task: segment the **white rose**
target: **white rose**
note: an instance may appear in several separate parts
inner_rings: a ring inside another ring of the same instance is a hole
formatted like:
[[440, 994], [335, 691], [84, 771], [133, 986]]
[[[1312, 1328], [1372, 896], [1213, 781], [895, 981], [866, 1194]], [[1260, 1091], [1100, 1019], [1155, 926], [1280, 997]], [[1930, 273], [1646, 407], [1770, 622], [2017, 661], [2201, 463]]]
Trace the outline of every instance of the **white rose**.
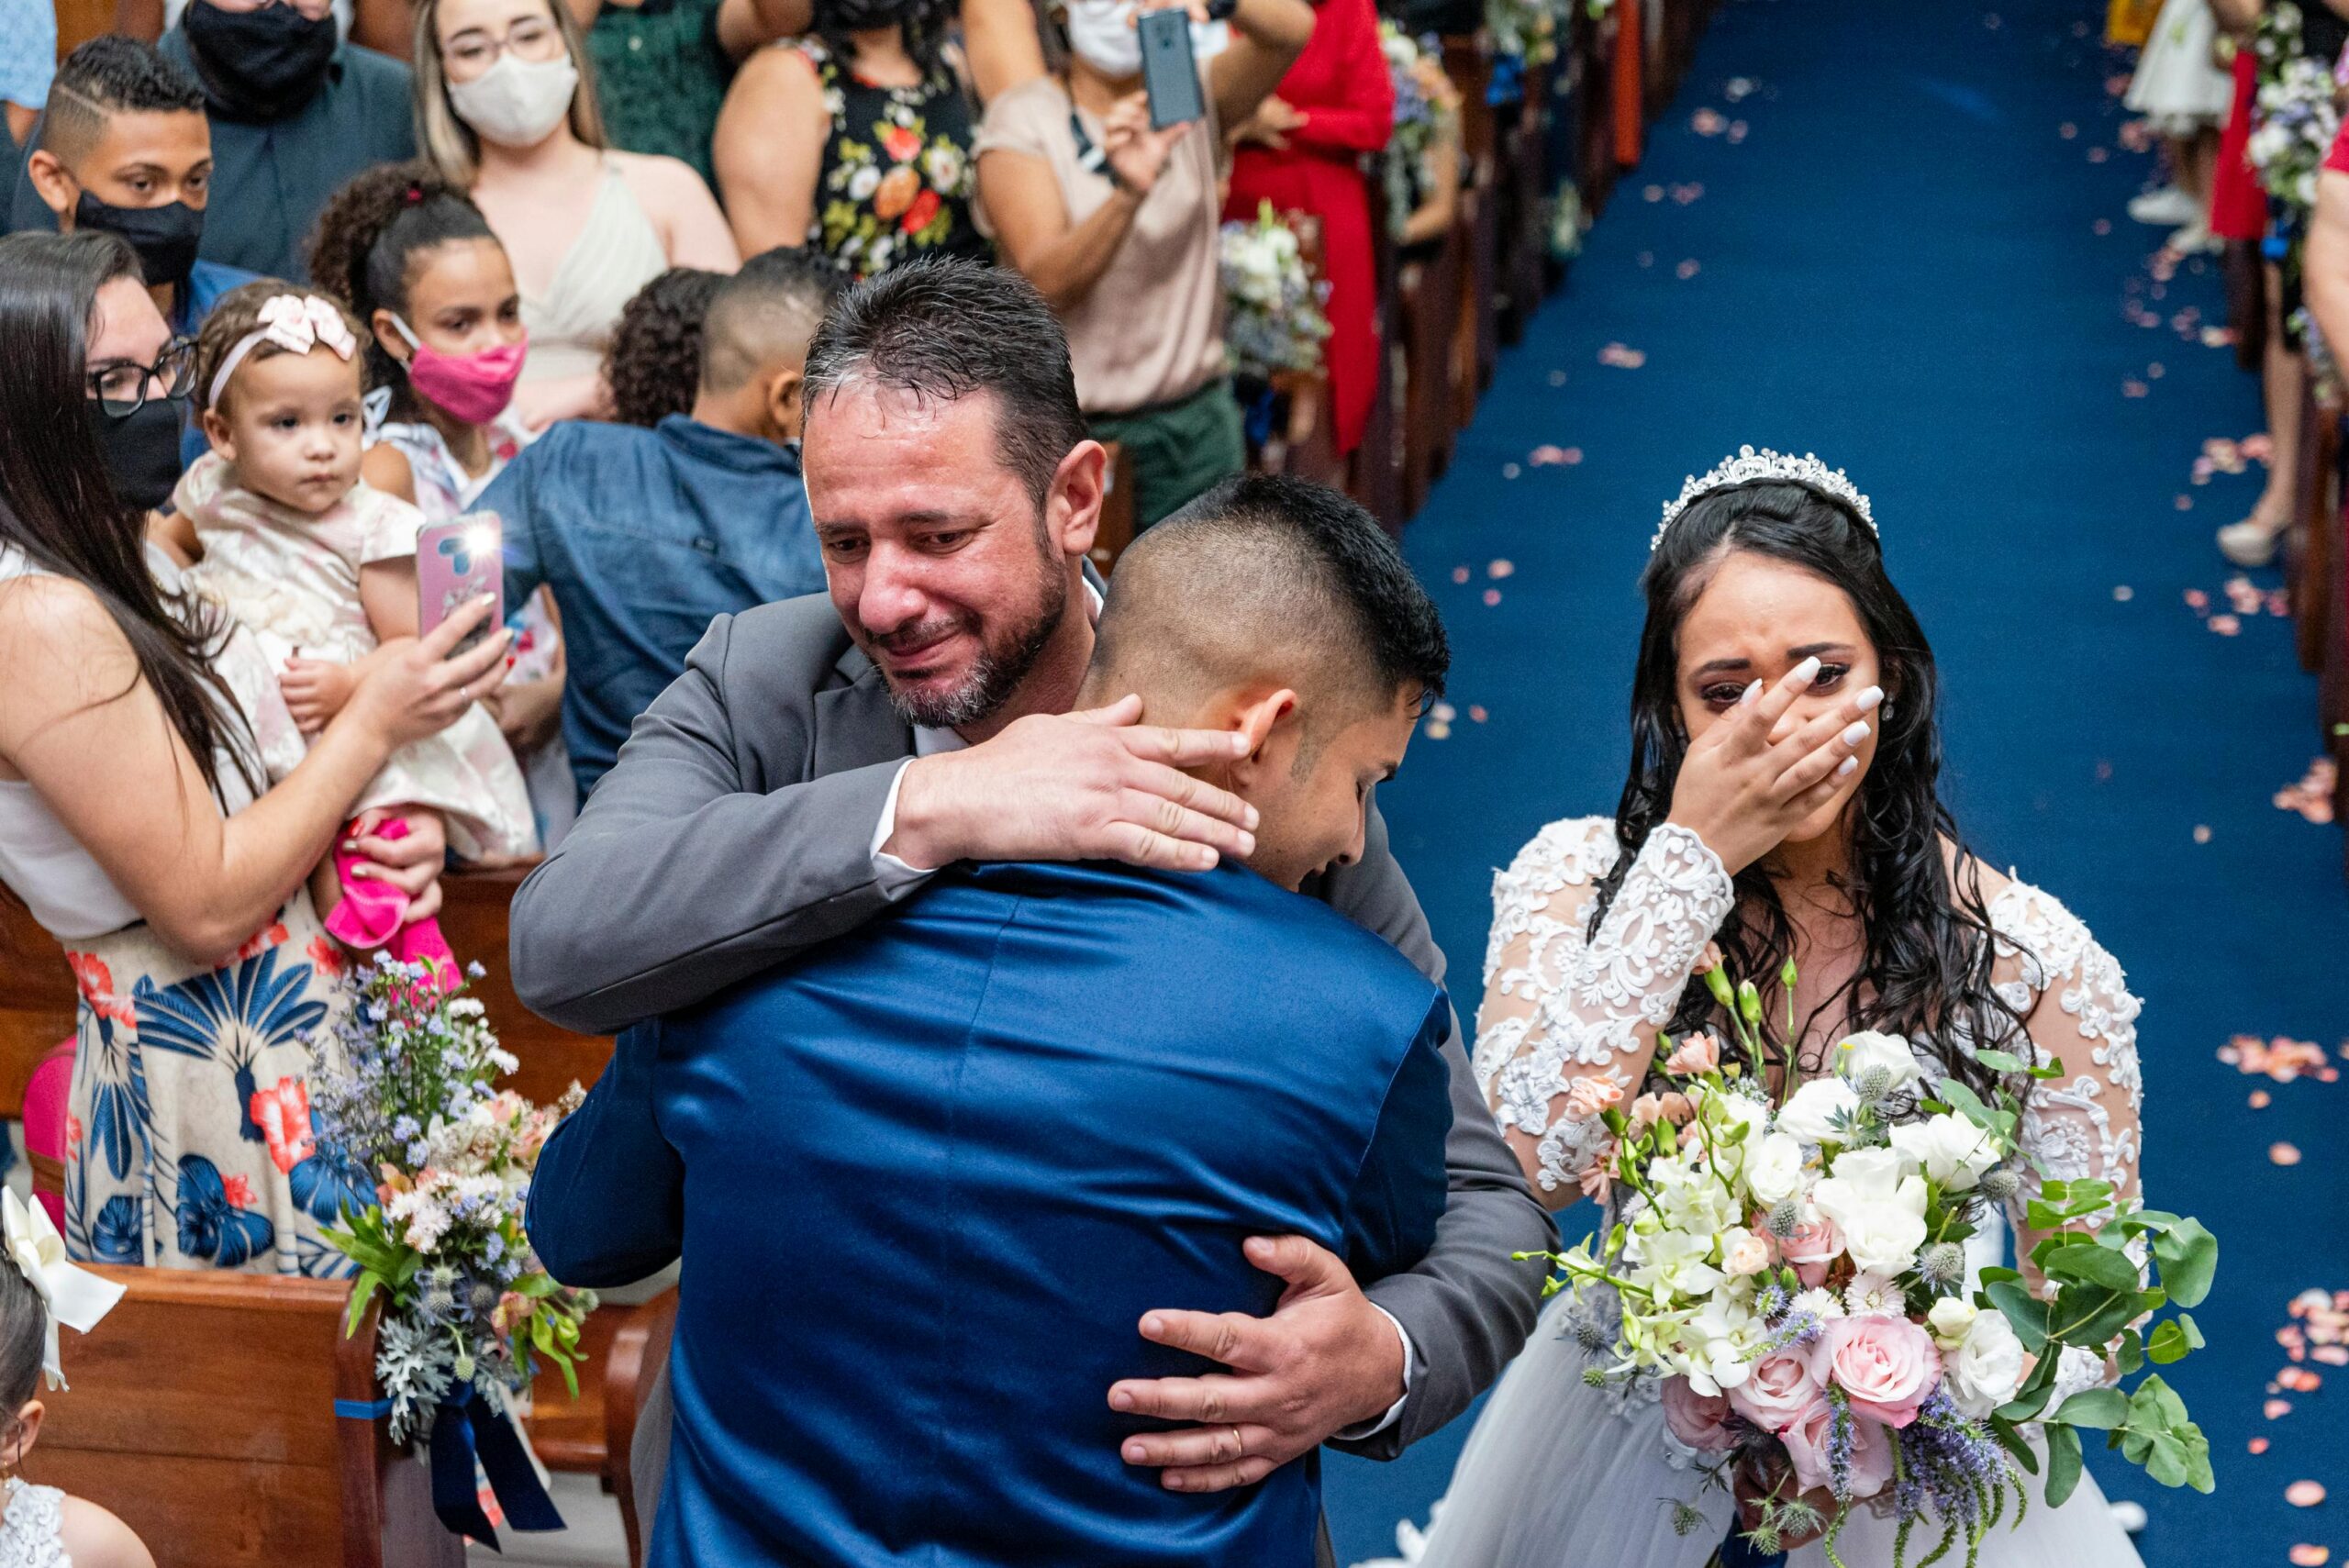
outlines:
[[1851, 1116], [1858, 1107], [1858, 1099], [1849, 1085], [1837, 1077], [1815, 1079], [1802, 1084], [1778, 1111], [1776, 1122], [1776, 1129], [1807, 1144], [1840, 1142], [1843, 1135], [1835, 1124], [1838, 1119]]
[[1744, 1181], [1756, 1200], [1765, 1206], [1775, 1206], [1800, 1189], [1804, 1159], [1801, 1143], [1785, 1132], [1773, 1132], [1764, 1136], [1745, 1163]]
[[1898, 1125], [1889, 1130], [1893, 1148], [1920, 1165], [1926, 1177], [1949, 1191], [1967, 1191], [1978, 1184], [1981, 1174], [1998, 1162], [1999, 1154], [1989, 1135], [1962, 1116], [1946, 1112], [1920, 1123]]
[[1979, 1312], [1966, 1330], [1965, 1338], [1945, 1362], [1952, 1397], [1964, 1415], [1981, 1419], [2013, 1398], [2025, 1375], [2023, 1346], [2001, 1312]]
[[1840, 1048], [1835, 1063], [1835, 1073], [1847, 1082], [1856, 1083], [1870, 1071], [1881, 1067], [1890, 1074], [1890, 1088], [1898, 1090], [1916, 1082], [1921, 1074], [1908, 1042], [1900, 1036], [1875, 1031], [1864, 1031], [1848, 1038]]
[[1977, 1308], [1961, 1296], [1947, 1296], [1935, 1301], [1927, 1317], [1937, 1342], [1943, 1351], [1954, 1350], [1965, 1338], [1968, 1330], [1979, 1314]]
[[1837, 1225], [1844, 1240], [1846, 1252], [1860, 1269], [1896, 1274], [1911, 1267], [1926, 1237], [1925, 1211], [1928, 1195], [1923, 1180], [1908, 1171], [1897, 1151], [1879, 1149], [1847, 1151], [1834, 1160], [1831, 1175], [1812, 1188], [1812, 1204]]

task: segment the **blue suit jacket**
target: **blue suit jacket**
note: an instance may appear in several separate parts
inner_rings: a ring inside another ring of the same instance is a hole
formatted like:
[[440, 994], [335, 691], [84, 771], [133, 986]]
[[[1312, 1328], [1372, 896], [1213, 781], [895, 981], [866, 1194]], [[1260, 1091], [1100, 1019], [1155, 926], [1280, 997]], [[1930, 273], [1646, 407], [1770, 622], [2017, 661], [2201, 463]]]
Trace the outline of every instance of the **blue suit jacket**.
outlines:
[[951, 870], [904, 906], [696, 1009], [629, 1032], [596, 1088], [545, 1150], [529, 1198], [531, 1240], [557, 1278], [586, 1284], [637, 1278], [682, 1252], [674, 1450], [651, 1548], [654, 1563], [1031, 1568], [1156, 1565], [1303, 1568], [1313, 1561], [1319, 1477], [1309, 1459], [1233, 1494], [1176, 1495], [1119, 1458], [1119, 1440], [1146, 1423], [1108, 1409], [1106, 1390], [1120, 1377], [1197, 1373], [1204, 1363], [1140, 1339], [1140, 1315], [1166, 1305], [1266, 1314], [1282, 1285], [1247, 1264], [1240, 1245], [1251, 1234], [1300, 1232], [1338, 1251], [1364, 1280], [1409, 1267], [1429, 1248], [1445, 1200], [1447, 1006], [1440, 991], [1377, 937], [1238, 866], [1190, 877], [1107, 866], [1021, 863]]

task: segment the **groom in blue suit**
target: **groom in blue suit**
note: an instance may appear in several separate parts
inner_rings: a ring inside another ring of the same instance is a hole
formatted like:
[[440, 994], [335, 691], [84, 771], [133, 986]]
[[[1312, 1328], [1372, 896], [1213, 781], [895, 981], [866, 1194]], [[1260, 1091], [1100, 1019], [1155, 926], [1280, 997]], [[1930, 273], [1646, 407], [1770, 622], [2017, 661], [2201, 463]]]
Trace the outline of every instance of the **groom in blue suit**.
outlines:
[[1297, 1233], [1336, 1251], [1363, 1282], [1408, 1268], [1430, 1247], [1446, 1196], [1445, 999], [1387, 944], [1294, 888], [1361, 851], [1367, 793], [1394, 771], [1449, 662], [1441, 621], [1391, 544], [1360, 508], [1319, 487], [1264, 476], [1230, 482], [1143, 536], [1122, 560], [1100, 618], [1085, 703], [1140, 693], [1150, 722], [1237, 731], [1249, 752], [1209, 774], [1262, 813], [1250, 864], [1185, 875], [1100, 863], [999, 863], [952, 868], [901, 906], [690, 1011], [642, 1026], [541, 1158], [529, 1203], [532, 1242], [558, 1278], [634, 1278], [682, 1255], [674, 1447], [651, 1551], [653, 1563], [953, 1568], [1304, 1568], [1314, 1561], [1319, 1476], [1310, 1455], [1236, 1491], [1182, 1493], [1120, 1458], [1122, 1440], [1152, 1425], [1102, 1397], [1120, 1377], [1200, 1375], [1208, 1364], [1139, 1336], [1141, 1316], [1169, 1299], [1261, 1318], [1281, 1287], [1242, 1252], [1249, 1238]]

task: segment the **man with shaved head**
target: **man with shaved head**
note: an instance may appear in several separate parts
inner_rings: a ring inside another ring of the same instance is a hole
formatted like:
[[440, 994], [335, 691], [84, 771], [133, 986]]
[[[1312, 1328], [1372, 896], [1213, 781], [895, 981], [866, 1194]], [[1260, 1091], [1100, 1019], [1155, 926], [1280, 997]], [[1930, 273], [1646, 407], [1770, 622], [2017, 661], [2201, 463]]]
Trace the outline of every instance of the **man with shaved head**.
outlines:
[[807, 348], [838, 286], [838, 274], [820, 255], [785, 248], [753, 257], [717, 288], [704, 321], [701, 384], [690, 416], [670, 416], [651, 429], [590, 420], [561, 423], [518, 455], [475, 503], [504, 519], [507, 604], [518, 605], [542, 583], [551, 589], [562, 617], [566, 665], [562, 729], [582, 797], [609, 771], [635, 717], [678, 675], [712, 617], [820, 589], [824, 579], [800, 475], [801, 391]]
[[649, 1558], [652, 1563], [868, 1568], [917, 1561], [953, 1568], [1308, 1568], [1318, 1540], [1319, 1469], [1300, 1457], [1246, 1451], [1264, 1435], [1235, 1420], [1212, 1436], [1244, 1490], [1167, 1487], [1131, 1462], [1151, 1431], [1130, 1375], [1188, 1381], [1212, 1370], [1192, 1345], [1144, 1346], [1135, 1326], [1173, 1300], [1204, 1314], [1269, 1312], [1284, 1293], [1267, 1237], [1311, 1240], [1358, 1284], [1401, 1273], [1425, 1256], [1446, 1203], [1448, 1006], [1441, 991], [1390, 946], [1296, 888], [1363, 851], [1369, 791], [1398, 768], [1422, 706], [1442, 690], [1449, 652], [1435, 609], [1375, 523], [1341, 495], [1295, 481], [1263, 477], [1223, 484], [1139, 539], [1109, 586], [1081, 701], [1131, 694], [1147, 721], [1239, 738], [1196, 773], [1258, 811], [1250, 853], [1204, 873], [1063, 861], [965, 863], [944, 870], [894, 910], [622, 1042], [648, 1075], [656, 1136], [606, 1106], [630, 1093], [608, 1075], [550, 1143], [534, 1175], [529, 1232], [558, 1278], [579, 1259], [566, 1239], [591, 1225], [603, 1263], [638, 1271], [685, 1259], [671, 1373], [676, 1438]]
[[[1403, 630], [1431, 626], [1395, 553], [1341, 497], [1260, 481], [1230, 490], [1162, 541], [1153, 528], [1120, 562], [1113, 614], [1089, 565], [1108, 478], [1107, 452], [1088, 436], [1061, 325], [1032, 284], [1008, 269], [923, 260], [856, 284], [833, 306], [807, 358], [806, 474], [827, 593], [718, 618], [637, 727], [570, 836], [516, 895], [510, 924], [513, 982], [524, 1003], [567, 1028], [602, 1032], [687, 1010], [898, 908], [935, 878], [991, 862], [1114, 864], [1181, 873], [1146, 885], [1180, 903], [1238, 860], [1328, 906], [1440, 984], [1444, 960], [1388, 843], [1371, 788], [1399, 755], [1412, 694], [1441, 675]], [[1360, 1278], [1328, 1243], [1299, 1230], [1224, 1238], [1225, 1262], [1244, 1255], [1280, 1296], [1267, 1318], [1208, 1318], [1179, 1293], [1122, 1329], [1128, 1359], [1093, 1397], [1180, 1425], [1120, 1441], [1113, 1457], [1167, 1491], [1238, 1489], [1329, 1440], [1386, 1458], [1458, 1415], [1522, 1343], [1538, 1312], [1539, 1278], [1509, 1254], [1548, 1245], [1553, 1232], [1501, 1140], [1458, 1040], [1444, 1039], [1442, 1075], [1413, 1080], [1430, 1116], [1450, 1120], [1447, 1197], [1432, 1250], [1408, 1269]], [[654, 1040], [628, 1034], [584, 1117], [598, 1145], [667, 1158], [652, 1095]], [[585, 1205], [561, 1204], [564, 1222], [538, 1240], [559, 1279], [602, 1289], [639, 1278], [662, 1258]], [[640, 1507], [656, 1494], [668, 1452], [667, 1379], [656, 1379], [640, 1418], [634, 1471]], [[1065, 1006], [1104, 1021], [1141, 1004], [1073, 944]], [[1228, 1371], [1214, 1381], [1150, 1376], [1171, 1351], [1214, 1344]], [[1197, 997], [1237, 996], [1265, 981], [1244, 966], [1197, 976]], [[703, 1277], [688, 1256], [679, 1293], [688, 1303]]]

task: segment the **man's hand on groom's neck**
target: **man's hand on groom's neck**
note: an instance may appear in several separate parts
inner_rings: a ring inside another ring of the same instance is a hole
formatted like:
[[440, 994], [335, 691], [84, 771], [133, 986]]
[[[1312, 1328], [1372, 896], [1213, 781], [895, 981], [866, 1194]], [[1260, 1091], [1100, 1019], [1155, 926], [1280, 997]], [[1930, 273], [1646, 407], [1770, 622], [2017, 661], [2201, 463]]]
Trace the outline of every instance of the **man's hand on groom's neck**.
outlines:
[[1367, 1298], [1338, 1256], [1301, 1236], [1250, 1239], [1245, 1247], [1252, 1264], [1289, 1283], [1271, 1318], [1181, 1310], [1153, 1310], [1140, 1321], [1143, 1338], [1206, 1357], [1233, 1370], [1197, 1377], [1122, 1381], [1109, 1389], [1109, 1404], [1119, 1412], [1199, 1423], [1195, 1427], [1129, 1437], [1121, 1455], [1130, 1464], [1162, 1469], [1162, 1485], [1174, 1491], [1215, 1492], [1252, 1485], [1341, 1432], [1382, 1418], [1406, 1393], [1405, 1342], [1398, 1326]]
[[1064, 715], [1030, 715], [977, 746], [920, 758], [907, 765], [899, 790], [894, 830], [881, 850], [917, 869], [933, 870], [956, 861], [1106, 860], [1171, 870], [1208, 871], [1224, 855], [1244, 860], [1253, 853], [1258, 813], [1242, 799], [1181, 771], [1245, 756], [1248, 743], [1238, 732], [1141, 725], [1141, 699], [1130, 696], [1108, 706]]

